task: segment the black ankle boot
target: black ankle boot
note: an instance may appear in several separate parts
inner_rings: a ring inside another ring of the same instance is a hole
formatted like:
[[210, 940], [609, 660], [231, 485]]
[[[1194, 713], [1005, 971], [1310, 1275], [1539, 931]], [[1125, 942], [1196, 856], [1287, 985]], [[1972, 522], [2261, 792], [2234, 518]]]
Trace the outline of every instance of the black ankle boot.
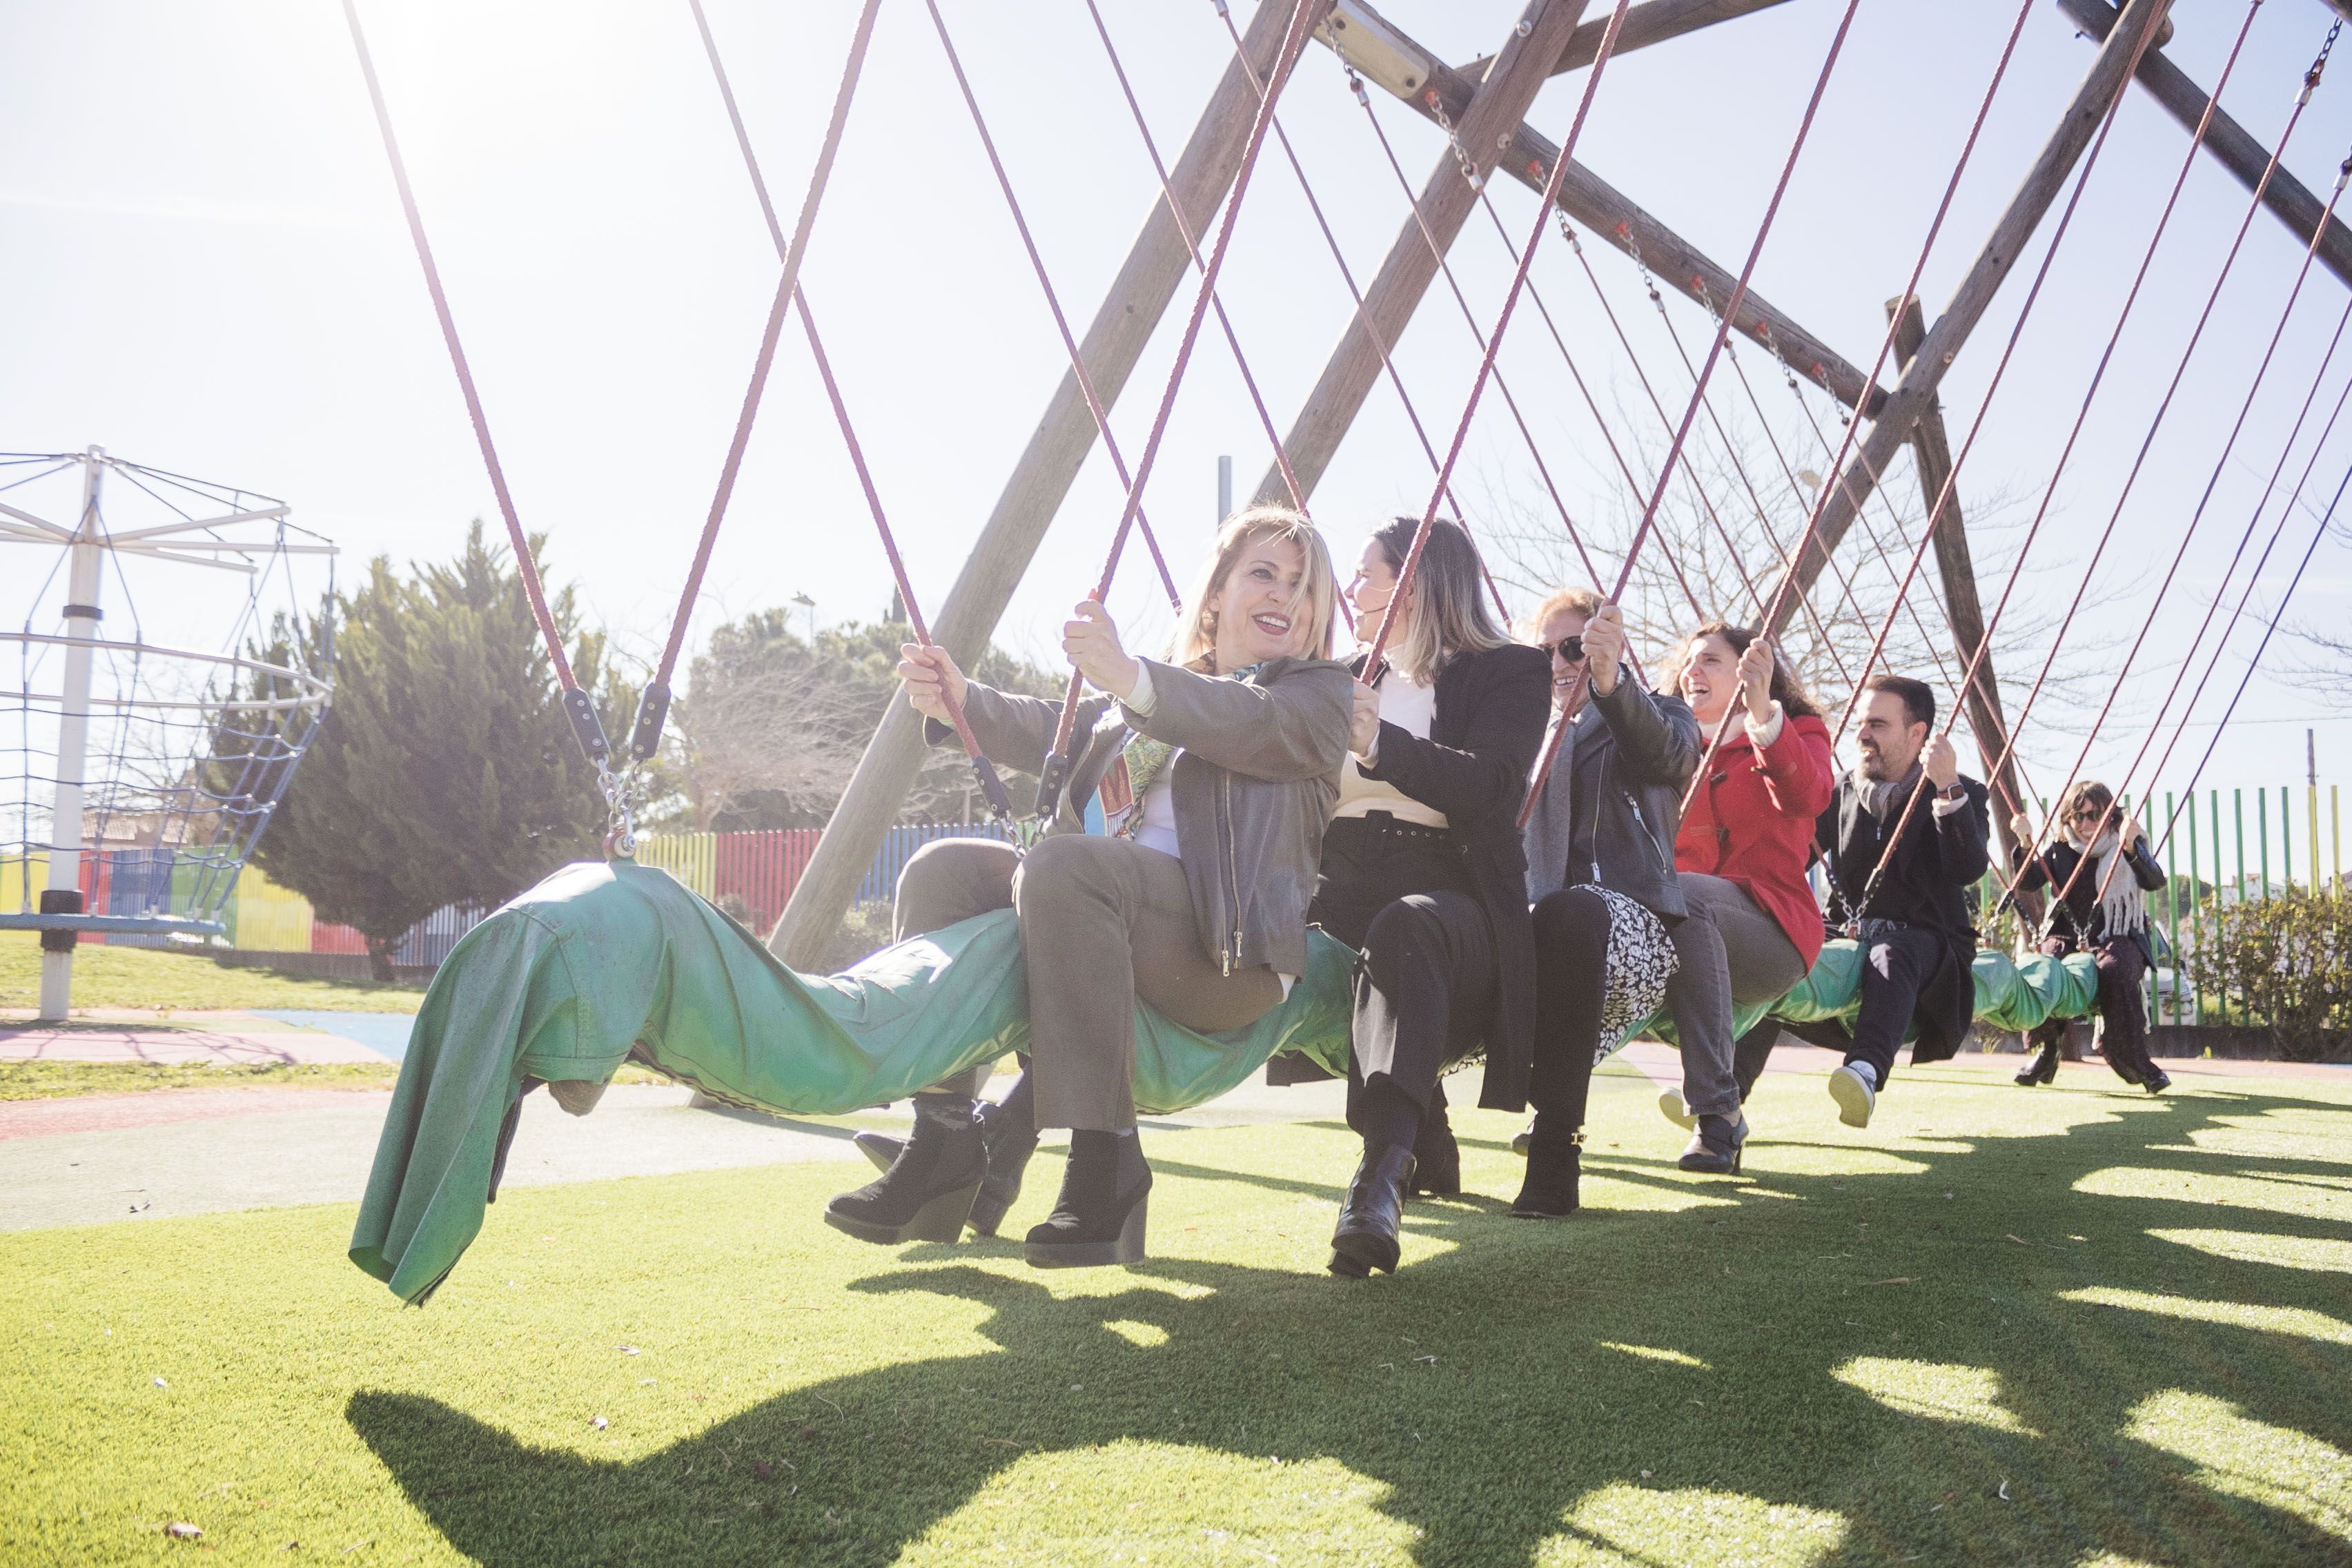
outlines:
[[1020, 1194], [1026, 1167], [1039, 1142], [1033, 1114], [1034, 1097], [1027, 1092], [1026, 1075], [1002, 1104], [982, 1104], [976, 1115], [986, 1153], [986, 1175], [971, 1210], [970, 1225], [978, 1235], [994, 1237], [1003, 1218]]
[[1459, 1196], [1462, 1191], [1460, 1150], [1444, 1106], [1433, 1105], [1423, 1121], [1412, 1151], [1412, 1172], [1406, 1182], [1408, 1194], [1449, 1197]]
[[1576, 1211], [1580, 1205], [1581, 1129], [1563, 1130], [1552, 1128], [1538, 1115], [1530, 1131], [1527, 1173], [1520, 1192], [1511, 1209], [1512, 1217], [1536, 1218], [1562, 1217]]
[[1349, 1187], [1335, 1231], [1328, 1270], [1335, 1274], [1361, 1279], [1375, 1271], [1395, 1271], [1400, 1251], [1398, 1236], [1405, 1188], [1413, 1178], [1415, 1157], [1412, 1151], [1391, 1144], [1365, 1150]]
[[853, 1192], [839, 1194], [828, 1204], [824, 1217], [828, 1225], [859, 1239], [884, 1245], [915, 1241], [958, 1241], [985, 1172], [986, 1158], [980, 1130], [967, 1110], [942, 1097], [919, 1096], [913, 1132], [880, 1179]]
[[1144, 1259], [1148, 1201], [1152, 1176], [1134, 1132], [1074, 1131], [1065, 1179], [1052, 1214], [1025, 1237], [1025, 1260], [1036, 1268], [1078, 1268], [1135, 1263]]
[[2021, 1086], [2030, 1087], [2048, 1084], [2055, 1080], [2059, 1060], [2059, 1050], [2053, 1042], [2042, 1045], [2036, 1058], [2015, 1076], [2014, 1081]]
[[1740, 1171], [1748, 1129], [1743, 1117], [1703, 1114], [1697, 1118], [1695, 1135], [1677, 1163], [1681, 1171], [1736, 1176]]

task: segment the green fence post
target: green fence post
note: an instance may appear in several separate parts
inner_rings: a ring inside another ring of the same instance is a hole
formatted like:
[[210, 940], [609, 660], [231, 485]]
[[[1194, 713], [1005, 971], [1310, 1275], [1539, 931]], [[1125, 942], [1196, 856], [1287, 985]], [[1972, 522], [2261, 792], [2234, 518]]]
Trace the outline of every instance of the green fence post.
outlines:
[[2324, 888], [2320, 874], [2318, 798], [2315, 782], [2307, 785], [2307, 821], [2309, 849], [2309, 887], [2315, 895]]
[[2261, 901], [2268, 902], [2270, 895], [2268, 872], [2269, 867], [2267, 810], [2267, 790], [2258, 788], [2256, 796], [2258, 866], [2260, 878]]
[[[2202, 877], [2197, 867], [2197, 790], [2189, 790], [2189, 940], [2204, 948], [2204, 901], [2197, 894], [2197, 883]], [[2197, 1005], [2189, 1013], [2189, 1023], [2204, 1023], [2204, 986], [2197, 990]]]
[[2293, 886], [2294, 858], [2292, 848], [2292, 817], [2290, 786], [2281, 786], [2282, 809], [2281, 814], [2282, 845], [2282, 879], [2287, 890], [2291, 893]]

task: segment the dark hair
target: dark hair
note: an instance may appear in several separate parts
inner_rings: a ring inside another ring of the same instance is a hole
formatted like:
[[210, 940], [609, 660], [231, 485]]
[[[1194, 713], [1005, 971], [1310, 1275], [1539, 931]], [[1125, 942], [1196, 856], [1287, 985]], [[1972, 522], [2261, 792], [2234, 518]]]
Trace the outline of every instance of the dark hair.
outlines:
[[2069, 786], [2061, 798], [2059, 815], [2061, 820], [2068, 824], [2086, 807], [2104, 816], [2114, 803], [2114, 795], [2106, 786], [2097, 781], [2083, 780]]
[[1915, 679], [1889, 674], [1876, 674], [1864, 682], [1864, 689], [1875, 693], [1886, 693], [1897, 696], [1905, 704], [1907, 722], [1930, 726], [1934, 723], [1937, 710], [1935, 693], [1927, 684]]
[[[1391, 634], [1389, 651], [1395, 665], [1418, 683], [1432, 684], [1447, 659], [1458, 653], [1481, 652], [1508, 645], [1510, 639], [1488, 605], [1478, 552], [1465, 530], [1451, 519], [1434, 518], [1412, 584], [1412, 616]], [[1371, 535], [1393, 572], [1400, 572], [1421, 522], [1418, 518], [1399, 515]]]
[[[1706, 623], [1685, 637], [1661, 674], [1661, 692], [1678, 696], [1679, 680], [1694, 647], [1711, 637], [1723, 638], [1736, 658], [1743, 656], [1755, 640], [1756, 633], [1749, 628], [1716, 620]], [[1785, 663], [1776, 647], [1769, 695], [1780, 704], [1787, 717], [1819, 716], [1820, 710], [1794, 671]]]

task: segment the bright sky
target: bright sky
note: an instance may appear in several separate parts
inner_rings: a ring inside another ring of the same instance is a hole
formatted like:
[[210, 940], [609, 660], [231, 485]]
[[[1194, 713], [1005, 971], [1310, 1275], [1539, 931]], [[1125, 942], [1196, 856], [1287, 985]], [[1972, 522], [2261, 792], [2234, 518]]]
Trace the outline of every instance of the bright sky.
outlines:
[[[444, 557], [494, 504], [407, 240], [339, 6], [327, 0], [0, 0], [0, 296], [15, 305], [0, 370], [0, 448], [84, 447], [276, 495], [361, 561]], [[775, 264], [683, 0], [362, 0], [362, 13], [460, 328], [526, 524], [549, 534], [548, 570], [634, 650], [657, 646], [715, 482], [774, 283]], [[940, 601], [1066, 363], [920, 3], [888, 0], [803, 277], [923, 604]], [[2315, 268], [2231, 457], [2221, 455], [2301, 258], [2301, 246], [2260, 215], [2095, 575], [2064, 661], [2106, 689], [2219, 461], [2221, 479], [2090, 768], [2113, 781], [2130, 761], [2273, 467], [2347, 297], [2343, 283]], [[1757, 289], [1859, 363], [1873, 353], [2015, 11], [2005, 0], [1949, 6], [1865, 0], [1757, 274]], [[1795, 1], [1612, 64], [1578, 156], [1734, 271], [1744, 258], [1843, 6]], [[1150, 168], [1080, 0], [943, 4], [1065, 304], [1082, 327], [1157, 192]], [[1984, 593], [2038, 502], [2188, 142], [2179, 126], [2134, 91], [1959, 483], [1964, 505], [2009, 497]], [[787, 332], [697, 625], [809, 595], [822, 619], [872, 618], [888, 600], [887, 573], [803, 342]], [[2075, 588], [2247, 205], [2242, 186], [2200, 157], [2024, 574], [2019, 612], [2054, 620]], [[1223, 293], [1276, 422], [1287, 426], [1351, 308], [1288, 168], [1271, 157], [1250, 192]], [[771, 184], [789, 214], [813, 159], [856, 7], [707, 2]], [[1922, 289], [1932, 321], [2093, 57], [2048, 0], [2038, 3]], [[1310, 47], [1282, 113], [1358, 279], [1372, 274], [1406, 207], [1332, 56]], [[1246, 493], [1268, 456], [1227, 351], [1211, 331], [1185, 384], [1147, 504], [1180, 563], [1194, 558], [1213, 525], [1215, 457], [1231, 452]], [[1210, 0], [1131, 1], [1105, 10], [1163, 154], [1173, 160], [1231, 50]], [[1376, 390], [1313, 501], [1344, 561], [1380, 518], [1424, 504], [1430, 470], [1391, 391]], [[2310, 724], [2324, 782], [2347, 779], [2352, 728], [2308, 692], [2258, 674], [2207, 784], [2300, 784]], [[1572, 510], [1613, 515], [1626, 501], [1540, 323], [1523, 312], [1502, 358]], [[1034, 654], [1097, 568], [1121, 496], [1097, 450], [999, 634]], [[2331, 16], [2319, 0], [2263, 5], [2223, 99], [2259, 140], [2274, 139]], [[1580, 271], [1553, 235], [1534, 273], [1580, 362], [1652, 451], [1663, 437]], [[1469, 386], [1476, 344], [1449, 299], [1433, 290], [1398, 355], [1424, 420], [1442, 442]], [[1491, 51], [1517, 15], [1511, 3], [1392, 0], [1391, 20], [1457, 62]], [[1490, 394], [1468, 444], [1462, 491], [1548, 508], [1518, 435]], [[2323, 196], [2352, 137], [2352, 63], [2341, 62], [2305, 114], [2284, 162]], [[1944, 385], [1955, 445], [1974, 418], [2050, 224]], [[1624, 257], [1591, 246], [1600, 277], [1673, 412], [1689, 391]], [[181, 573], [143, 596], [149, 635], [196, 637], [226, 623], [220, 577]], [[2210, 86], [2245, 12], [2238, 0], [2184, 0], [2172, 58]], [[1185, 289], [1114, 415], [1129, 451], [1139, 450], [1175, 348]], [[1507, 246], [1475, 219], [1454, 256], [1483, 327], [1508, 281]], [[2343, 538], [2322, 543], [2295, 604], [2340, 626], [2352, 578]], [[35, 606], [31, 549], [5, 547], [0, 615], [53, 620], [55, 590]], [[1374, 94], [1416, 184], [1444, 149], [1436, 131]], [[2045, 789], [2073, 764], [2081, 735], [2029, 724], [2026, 760]], [[1113, 605], [1142, 639], [1166, 613], [1136, 555]], [[2303, 499], [2323, 508], [2352, 459], [2352, 418], [2331, 436]], [[2274, 605], [2313, 524], [2296, 515], [2252, 605]], [[1554, 81], [1530, 118], [1557, 140], [1583, 86], [1581, 73]], [[2352, 364], [2347, 354], [2285, 468], [2292, 487]], [[2241, 629], [2205, 702], [2216, 715], [2260, 629]], [[1768, 363], [1747, 360], [1784, 436], [1796, 417]], [[1528, 193], [1504, 182], [1495, 197], [1516, 242], [1534, 214]], [[1706, 318], [1670, 296], [1685, 341], [1703, 342]], [[2182, 784], [2210, 723], [2168, 770]]]

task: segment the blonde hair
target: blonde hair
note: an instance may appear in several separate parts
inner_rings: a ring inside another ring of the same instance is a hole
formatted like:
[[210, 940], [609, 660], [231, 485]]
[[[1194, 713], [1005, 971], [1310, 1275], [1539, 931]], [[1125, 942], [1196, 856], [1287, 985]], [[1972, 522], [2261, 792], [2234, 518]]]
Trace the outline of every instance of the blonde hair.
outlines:
[[[1391, 636], [1387, 657], [1413, 684], [1432, 686], [1449, 658], [1456, 654], [1486, 651], [1509, 644], [1509, 637], [1496, 623], [1482, 591], [1480, 563], [1475, 547], [1462, 526], [1449, 519], [1434, 519], [1410, 587], [1410, 605], [1397, 606], [1392, 595], [1391, 615], [1405, 609], [1406, 617]], [[1419, 519], [1400, 515], [1372, 535], [1393, 572], [1400, 572], [1419, 527]]]
[[1543, 624], [1559, 612], [1570, 611], [1583, 616], [1588, 622], [1598, 613], [1605, 601], [1596, 589], [1579, 586], [1564, 586], [1556, 590], [1538, 605], [1525, 625], [1525, 635], [1531, 640], [1541, 637]]
[[1260, 504], [1236, 513], [1220, 528], [1213, 549], [1189, 595], [1168, 651], [1171, 664], [1194, 668], [1213, 658], [1217, 617], [1208, 602], [1219, 595], [1249, 545], [1261, 540], [1292, 543], [1300, 551], [1304, 567], [1299, 593], [1291, 606], [1295, 625], [1302, 612], [1311, 630], [1307, 657], [1331, 658], [1338, 586], [1327, 544], [1310, 521], [1300, 513], [1285, 507]]

